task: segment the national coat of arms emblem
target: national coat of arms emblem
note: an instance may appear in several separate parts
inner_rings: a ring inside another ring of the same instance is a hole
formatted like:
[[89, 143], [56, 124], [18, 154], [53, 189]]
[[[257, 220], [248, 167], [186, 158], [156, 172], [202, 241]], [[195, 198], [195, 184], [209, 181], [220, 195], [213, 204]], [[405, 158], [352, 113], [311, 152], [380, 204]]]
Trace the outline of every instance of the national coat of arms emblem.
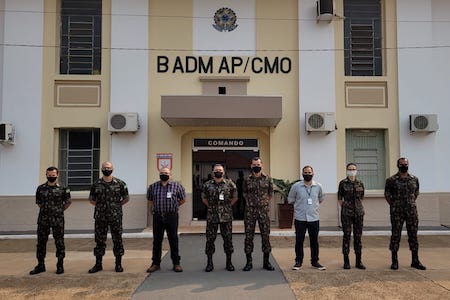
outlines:
[[215, 12], [214, 19], [215, 24], [212, 25], [215, 29], [221, 32], [229, 32], [234, 30], [238, 25], [237, 23], [236, 25], [237, 18], [236, 14], [232, 9], [224, 7], [219, 9]]

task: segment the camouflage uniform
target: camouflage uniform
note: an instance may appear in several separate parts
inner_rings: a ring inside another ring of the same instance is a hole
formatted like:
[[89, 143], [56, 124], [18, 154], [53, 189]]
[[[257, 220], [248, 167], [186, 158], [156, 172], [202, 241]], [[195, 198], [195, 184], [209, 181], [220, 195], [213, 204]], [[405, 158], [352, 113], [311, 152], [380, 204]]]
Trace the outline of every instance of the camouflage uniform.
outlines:
[[419, 183], [418, 178], [410, 174], [406, 177], [400, 177], [400, 173], [398, 173], [386, 179], [385, 190], [385, 195], [386, 199], [390, 199], [390, 213], [392, 232], [389, 249], [394, 252], [398, 252], [401, 237], [401, 233], [404, 222], [406, 221], [406, 227], [408, 235], [408, 240], [410, 251], [418, 251], [418, 241], [417, 237], [418, 225], [418, 215], [416, 205], [416, 200], [419, 194]]
[[341, 217], [343, 236], [342, 252], [344, 255], [348, 255], [350, 250], [350, 243], [352, 228], [353, 227], [354, 249], [355, 253], [360, 255], [362, 247], [361, 239], [363, 230], [364, 209], [362, 203], [364, 196], [364, 184], [356, 178], [354, 182], [347, 178], [346, 178], [339, 183], [338, 192], [338, 200], [343, 200], [341, 212]]
[[114, 177], [111, 182], [106, 182], [100, 178], [92, 185], [90, 192], [89, 199], [95, 202], [95, 210], [94, 214], [95, 224], [95, 236], [96, 246], [94, 249], [94, 255], [98, 257], [104, 256], [105, 252], [108, 227], [110, 228], [113, 242], [113, 252], [115, 256], [123, 256], [124, 250], [122, 240], [122, 217], [123, 215], [121, 202], [129, 198], [127, 186], [123, 181]]
[[70, 190], [57, 184], [55, 186], [51, 186], [46, 183], [44, 183], [37, 188], [36, 195], [36, 203], [40, 208], [37, 224], [37, 249], [36, 256], [38, 260], [43, 260], [46, 255], [46, 246], [51, 228], [53, 237], [55, 241], [56, 251], [56, 257], [61, 258], [65, 258], [64, 231], [64, 210], [65, 205], [71, 203]]
[[248, 254], [253, 252], [254, 244], [253, 242], [254, 238], [256, 222], [258, 221], [262, 243], [262, 252], [267, 253], [271, 252], [271, 247], [269, 239], [270, 231], [269, 203], [273, 195], [273, 182], [271, 177], [263, 173], [258, 178], [252, 174], [245, 179], [243, 186], [243, 193], [246, 200], [244, 224], [245, 226], [245, 237], [244, 252]]
[[[207, 241], [206, 242], [205, 253], [208, 255], [212, 255], [215, 251], [215, 242], [219, 225], [222, 237], [224, 241], [224, 252], [230, 254], [234, 252], [232, 241], [232, 211], [231, 200], [237, 197], [237, 188], [233, 181], [228, 179], [222, 179], [224, 180], [218, 183], [213, 180], [208, 181], [203, 185], [202, 194], [202, 199], [208, 199], [207, 215], [206, 236]], [[223, 194], [224, 200], [219, 199], [220, 194]]]

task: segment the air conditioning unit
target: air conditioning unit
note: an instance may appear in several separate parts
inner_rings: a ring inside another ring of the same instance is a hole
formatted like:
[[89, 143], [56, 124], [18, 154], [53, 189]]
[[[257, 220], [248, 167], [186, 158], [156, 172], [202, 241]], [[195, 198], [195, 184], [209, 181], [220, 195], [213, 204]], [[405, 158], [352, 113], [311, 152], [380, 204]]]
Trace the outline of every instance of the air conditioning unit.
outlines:
[[108, 119], [108, 130], [112, 132], [134, 132], [138, 130], [139, 126], [138, 113], [128, 112], [110, 112]]
[[334, 131], [336, 127], [335, 118], [335, 113], [331, 112], [307, 112], [305, 115], [306, 130], [309, 134], [309, 132], [328, 132]]
[[15, 130], [13, 125], [9, 123], [0, 123], [0, 142], [3, 143], [14, 144], [15, 142]]
[[410, 131], [413, 132], [433, 132], [438, 130], [439, 128], [437, 120], [437, 114], [411, 114], [410, 117]]
[[334, 0], [318, 0], [316, 3], [317, 10], [317, 14], [316, 18], [317, 22], [322, 21], [326, 21], [331, 22], [333, 19], [335, 12], [334, 14], [335, 9]]

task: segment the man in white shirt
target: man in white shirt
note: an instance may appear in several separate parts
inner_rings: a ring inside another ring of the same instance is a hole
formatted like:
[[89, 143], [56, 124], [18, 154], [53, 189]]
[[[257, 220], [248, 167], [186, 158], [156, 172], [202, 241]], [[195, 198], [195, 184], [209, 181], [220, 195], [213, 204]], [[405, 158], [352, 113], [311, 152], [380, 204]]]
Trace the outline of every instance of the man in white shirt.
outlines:
[[319, 224], [319, 208], [320, 204], [324, 199], [322, 187], [319, 183], [312, 180], [314, 173], [313, 168], [308, 165], [302, 168], [302, 172], [303, 180], [296, 183], [291, 187], [288, 197], [288, 202], [294, 204], [294, 222], [296, 234], [295, 252], [296, 254], [295, 263], [292, 269], [295, 270], [300, 270], [302, 266], [304, 255], [303, 244], [307, 229], [309, 235], [311, 254], [311, 265], [319, 270], [323, 270], [327, 269], [319, 263], [319, 246], [318, 242]]

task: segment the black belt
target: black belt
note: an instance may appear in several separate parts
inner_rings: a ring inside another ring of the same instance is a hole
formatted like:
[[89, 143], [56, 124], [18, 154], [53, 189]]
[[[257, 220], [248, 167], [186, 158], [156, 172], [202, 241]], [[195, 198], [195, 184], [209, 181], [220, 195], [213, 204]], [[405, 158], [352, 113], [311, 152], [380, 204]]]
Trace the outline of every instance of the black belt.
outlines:
[[175, 216], [178, 215], [178, 212], [166, 212], [162, 213], [158, 212], [154, 212], [154, 214], [164, 218], [165, 217]]

